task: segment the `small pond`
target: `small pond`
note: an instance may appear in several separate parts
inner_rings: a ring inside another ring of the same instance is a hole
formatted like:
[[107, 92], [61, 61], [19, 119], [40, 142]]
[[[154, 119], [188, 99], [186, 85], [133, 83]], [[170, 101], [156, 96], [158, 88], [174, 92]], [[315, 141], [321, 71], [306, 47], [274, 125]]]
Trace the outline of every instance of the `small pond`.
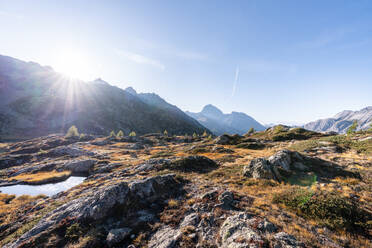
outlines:
[[79, 177], [73, 176], [71, 177], [70, 177], [66, 180], [62, 182], [52, 184], [36, 185], [17, 185], [1, 187], [0, 188], [1, 193], [12, 194], [14, 194], [18, 196], [23, 195], [28, 195], [35, 196], [40, 194], [44, 194], [50, 196], [54, 195], [58, 193], [69, 189], [81, 183], [82, 183], [85, 178], [86, 177]]

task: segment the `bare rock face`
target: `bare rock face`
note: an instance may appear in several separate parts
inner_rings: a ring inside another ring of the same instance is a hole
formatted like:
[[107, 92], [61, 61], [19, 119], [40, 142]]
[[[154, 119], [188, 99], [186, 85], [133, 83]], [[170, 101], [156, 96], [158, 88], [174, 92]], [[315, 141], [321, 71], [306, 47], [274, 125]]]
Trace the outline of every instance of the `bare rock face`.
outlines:
[[282, 168], [285, 170], [290, 170], [291, 160], [291, 154], [294, 153], [288, 150], [282, 150], [280, 151], [268, 158], [268, 161], [275, 166], [277, 166]]
[[[138, 203], [138, 207], [142, 205], [148, 205], [161, 198], [168, 197], [180, 188], [178, 183], [175, 179], [175, 175], [169, 174], [167, 175], [151, 177], [144, 180], [138, 180], [129, 184], [126, 182], [119, 182], [103, 188], [96, 192], [92, 189], [91, 194], [87, 196], [78, 198], [67, 203], [50, 212], [45, 216], [29, 231], [24, 234], [13, 243], [8, 244], [4, 247], [10, 248], [17, 247], [21, 244], [27, 242], [31, 239], [34, 239], [45, 233], [51, 232], [62, 221], [67, 218], [71, 219], [79, 223], [91, 223], [95, 221], [103, 221], [108, 217], [119, 207], [125, 211], [138, 211], [138, 209], [128, 208], [128, 204]], [[112, 242], [119, 235], [116, 230], [109, 238]]]
[[267, 160], [263, 158], [256, 158], [251, 161], [249, 165], [244, 167], [243, 170], [243, 175], [249, 177], [257, 178], [270, 179], [276, 179], [276, 177], [273, 171], [273, 165]]
[[181, 234], [180, 230], [174, 229], [168, 226], [166, 226], [161, 229], [154, 234], [150, 240], [148, 246], [150, 248], [171, 248], [175, 247], [176, 244], [181, 235]]

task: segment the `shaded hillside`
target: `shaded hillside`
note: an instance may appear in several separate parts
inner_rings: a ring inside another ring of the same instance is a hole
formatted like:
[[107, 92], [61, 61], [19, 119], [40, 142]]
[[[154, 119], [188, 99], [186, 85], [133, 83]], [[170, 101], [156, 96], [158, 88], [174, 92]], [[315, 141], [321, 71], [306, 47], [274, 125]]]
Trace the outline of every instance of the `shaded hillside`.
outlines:
[[220, 135], [224, 133], [233, 134], [243, 134], [247, 132], [251, 127], [258, 131], [265, 130], [265, 127], [258, 122], [254, 119], [244, 113], [237, 112], [233, 112], [230, 114], [225, 114], [220, 110], [216, 107], [212, 105], [206, 105], [201, 112], [198, 113], [186, 112], [189, 116], [193, 117], [210, 130], [216, 135]]
[[[149, 103], [137, 95], [131, 94], [100, 79], [90, 82], [71, 80], [55, 72], [49, 67], [44, 67], [32, 62], [25, 62], [10, 57], [0, 56], [0, 135], [1, 139], [34, 137], [56, 132], [62, 132], [72, 125], [76, 125], [83, 132], [97, 134], [106, 134], [112, 130], [122, 130], [126, 133], [134, 131], [140, 134], [155, 132], [161, 132], [166, 129], [170, 134], [201, 133], [206, 129], [196, 121], [185, 114], [175, 106], [170, 105], [157, 96], [158, 101], [162, 101], [163, 106], [157, 106]], [[172, 107], [166, 108], [167, 104]]]
[[369, 128], [372, 123], [372, 106], [370, 106], [357, 111], [346, 110], [337, 114], [331, 118], [321, 119], [304, 125], [304, 128], [315, 131], [333, 131], [341, 133], [345, 133], [352, 124], [354, 120], [358, 120], [358, 125], [357, 130], [365, 130]]

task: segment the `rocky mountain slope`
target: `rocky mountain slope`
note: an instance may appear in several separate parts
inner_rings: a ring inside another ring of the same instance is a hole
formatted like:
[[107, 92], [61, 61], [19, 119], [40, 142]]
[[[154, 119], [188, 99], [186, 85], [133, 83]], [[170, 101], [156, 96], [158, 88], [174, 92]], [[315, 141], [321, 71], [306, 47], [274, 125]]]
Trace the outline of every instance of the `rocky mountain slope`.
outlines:
[[166, 129], [170, 134], [203, 133], [206, 129], [195, 120], [188, 116], [175, 106], [169, 104], [155, 94], [133, 94], [119, 88], [115, 87], [100, 79], [90, 82], [85, 82], [69, 79], [55, 72], [49, 67], [44, 67], [32, 62], [26, 62], [5, 56], [0, 56], [0, 139], [33, 137], [58, 132], [63, 132], [72, 125], [76, 125], [83, 133], [106, 134], [112, 130], [117, 131], [122, 130], [126, 133], [134, 131], [140, 134], [155, 132], [162, 132]]
[[268, 139], [268, 132], [258, 133], [249, 136], [223, 135], [213, 140], [209, 137], [171, 136], [155, 134], [133, 137], [98, 137], [91, 135], [67, 138], [59, 135], [51, 135], [21, 142], [0, 144], [0, 192], [4, 186], [39, 185], [45, 186], [52, 182], [62, 181], [69, 177], [78, 175], [87, 177], [82, 183], [52, 196], [41, 195], [33, 196], [0, 193], [0, 246], [9, 248], [40, 247], [149, 247], [153, 248], [176, 247], [274, 247], [282, 248], [309, 247], [371, 247], [372, 222], [372, 196], [371, 192], [372, 166], [372, 133], [360, 132], [347, 136], [329, 136], [297, 131], [294, 136], [291, 129], [273, 127], [286, 139]]
[[351, 126], [354, 120], [358, 120], [358, 126], [357, 130], [365, 130], [371, 127], [372, 121], [372, 106], [370, 106], [357, 111], [346, 110], [337, 114], [331, 118], [321, 119], [304, 125], [304, 129], [305, 128], [309, 130], [326, 132], [328, 131], [332, 131], [340, 133], [346, 133], [347, 129]]
[[186, 111], [187, 114], [192, 117], [199, 121], [202, 125], [206, 127], [210, 130], [216, 135], [220, 135], [224, 133], [231, 134], [239, 134], [241, 135], [247, 132], [251, 127], [258, 131], [265, 130], [265, 127], [249, 116], [244, 113], [237, 112], [233, 112], [230, 114], [225, 114], [220, 110], [216, 107], [212, 105], [206, 105], [200, 113], [194, 113]]

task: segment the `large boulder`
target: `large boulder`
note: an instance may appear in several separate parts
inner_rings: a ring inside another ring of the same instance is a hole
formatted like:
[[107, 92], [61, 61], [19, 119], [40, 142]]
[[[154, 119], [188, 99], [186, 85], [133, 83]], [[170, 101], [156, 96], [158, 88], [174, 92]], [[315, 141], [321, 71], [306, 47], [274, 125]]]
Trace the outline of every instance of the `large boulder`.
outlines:
[[284, 169], [285, 170], [290, 170], [291, 160], [291, 155], [294, 153], [288, 150], [282, 150], [269, 157], [268, 160], [272, 165], [280, 167]]
[[249, 177], [267, 179], [277, 179], [273, 170], [273, 165], [267, 160], [263, 158], [257, 158], [252, 160], [248, 166], [244, 166], [243, 171], [243, 175]]
[[256, 158], [252, 160], [249, 165], [243, 167], [243, 172], [244, 176], [256, 178], [269, 179], [273, 179], [279, 181], [281, 181], [294, 175], [301, 177], [309, 173], [314, 175], [315, 174], [319, 177], [329, 178], [340, 177], [353, 177], [360, 178], [360, 175], [356, 172], [349, 171], [334, 163], [317, 158], [303, 155], [295, 151], [282, 150], [267, 158]]
[[223, 134], [223, 135], [217, 137], [214, 142], [217, 144], [224, 145], [234, 145], [240, 142], [244, 137], [236, 134], [234, 135]]
[[177, 170], [188, 172], [198, 172], [200, 173], [207, 172], [214, 169], [218, 168], [218, 164], [215, 161], [204, 156], [188, 156], [183, 158], [172, 161], [168, 166], [168, 169]]
[[89, 174], [89, 173], [93, 168], [93, 167], [97, 161], [95, 160], [87, 159], [85, 160], [78, 160], [69, 162], [64, 165], [64, 169], [66, 170], [70, 170], [72, 173], [79, 174]]

